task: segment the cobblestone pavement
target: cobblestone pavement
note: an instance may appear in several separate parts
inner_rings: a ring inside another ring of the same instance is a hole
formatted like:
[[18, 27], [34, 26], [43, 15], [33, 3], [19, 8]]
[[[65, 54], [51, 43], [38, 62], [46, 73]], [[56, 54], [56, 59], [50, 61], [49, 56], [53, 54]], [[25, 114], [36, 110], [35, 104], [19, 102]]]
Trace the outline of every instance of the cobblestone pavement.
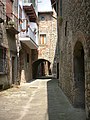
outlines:
[[29, 83], [27, 83], [23, 84], [18, 87], [16, 87], [0, 92], [0, 120], [85, 120], [85, 114], [84, 110], [78, 109], [73, 108], [69, 102], [66, 97], [58, 86], [58, 82], [57, 80], [45, 79], [36, 79], [36, 80]]

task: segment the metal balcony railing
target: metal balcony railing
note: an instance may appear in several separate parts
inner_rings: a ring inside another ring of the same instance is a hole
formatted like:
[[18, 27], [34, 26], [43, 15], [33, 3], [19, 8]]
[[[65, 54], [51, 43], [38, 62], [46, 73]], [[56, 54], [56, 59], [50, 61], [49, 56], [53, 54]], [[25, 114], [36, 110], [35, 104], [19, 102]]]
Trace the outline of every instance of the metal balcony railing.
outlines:
[[36, 39], [36, 38], [34, 33], [29, 26], [28, 31], [26, 34], [27, 38], [29, 36], [35, 43]]
[[5, 13], [4, 9], [4, 5], [1, 1], [1, 0], [0, 1], [0, 23], [4, 22]]
[[23, 38], [29, 38], [33, 41], [36, 42], [36, 37], [34, 33], [29, 26], [28, 30], [20, 33], [20, 37]]

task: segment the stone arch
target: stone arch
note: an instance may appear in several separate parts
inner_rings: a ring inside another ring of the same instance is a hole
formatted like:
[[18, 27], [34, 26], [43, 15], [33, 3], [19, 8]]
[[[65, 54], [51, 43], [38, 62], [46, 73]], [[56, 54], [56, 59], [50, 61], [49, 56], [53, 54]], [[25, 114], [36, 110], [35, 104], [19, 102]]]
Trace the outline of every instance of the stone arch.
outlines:
[[84, 56], [85, 52], [84, 54], [84, 49], [83, 44], [79, 41], [77, 41], [74, 47], [73, 57], [73, 61], [74, 75], [74, 90], [73, 103], [75, 107], [84, 108], [85, 108], [85, 63]]
[[47, 76], [51, 74], [50, 64], [51, 64], [48, 60], [44, 59], [38, 59], [37, 61], [33, 62], [32, 66], [33, 70], [33, 77], [34, 79], [37, 78], [44, 76]]
[[72, 44], [73, 48], [73, 52], [74, 50], [74, 46], [76, 45], [77, 41], [80, 41], [82, 44], [84, 49], [84, 53], [86, 53], [86, 48], [85, 50], [86, 45], [85, 47], [86, 43], [86, 40], [84, 35], [81, 31], [77, 31], [77, 32], [78, 33], [74, 34], [74, 38], [72, 39], [74, 39]]

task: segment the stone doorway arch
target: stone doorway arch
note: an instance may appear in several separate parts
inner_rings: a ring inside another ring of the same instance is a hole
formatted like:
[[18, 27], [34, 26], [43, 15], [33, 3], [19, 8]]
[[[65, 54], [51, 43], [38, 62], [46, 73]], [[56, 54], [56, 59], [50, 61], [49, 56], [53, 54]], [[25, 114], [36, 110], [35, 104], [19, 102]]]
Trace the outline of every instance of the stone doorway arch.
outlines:
[[84, 63], [85, 65], [84, 61], [85, 63], [84, 58], [84, 49], [82, 43], [78, 41], [79, 42], [76, 42], [74, 49], [74, 57], [73, 61], [74, 65], [74, 92], [73, 101], [74, 107], [83, 108], [85, 108], [85, 67]]
[[32, 68], [33, 72], [33, 77], [34, 79], [37, 78], [50, 75], [51, 73], [50, 64], [51, 64], [48, 60], [44, 59], [39, 59], [33, 63], [32, 66], [33, 70]]

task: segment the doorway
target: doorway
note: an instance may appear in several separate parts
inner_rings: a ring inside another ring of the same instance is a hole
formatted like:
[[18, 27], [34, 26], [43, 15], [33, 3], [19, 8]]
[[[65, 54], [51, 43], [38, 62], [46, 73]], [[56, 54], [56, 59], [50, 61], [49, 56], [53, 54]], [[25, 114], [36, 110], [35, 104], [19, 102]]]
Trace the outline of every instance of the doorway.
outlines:
[[85, 75], [84, 60], [84, 51], [83, 46], [81, 42], [77, 42], [74, 49], [74, 94], [73, 101], [74, 107], [83, 108], [85, 108]]
[[15, 57], [12, 57], [12, 84], [16, 83], [15, 82]]

